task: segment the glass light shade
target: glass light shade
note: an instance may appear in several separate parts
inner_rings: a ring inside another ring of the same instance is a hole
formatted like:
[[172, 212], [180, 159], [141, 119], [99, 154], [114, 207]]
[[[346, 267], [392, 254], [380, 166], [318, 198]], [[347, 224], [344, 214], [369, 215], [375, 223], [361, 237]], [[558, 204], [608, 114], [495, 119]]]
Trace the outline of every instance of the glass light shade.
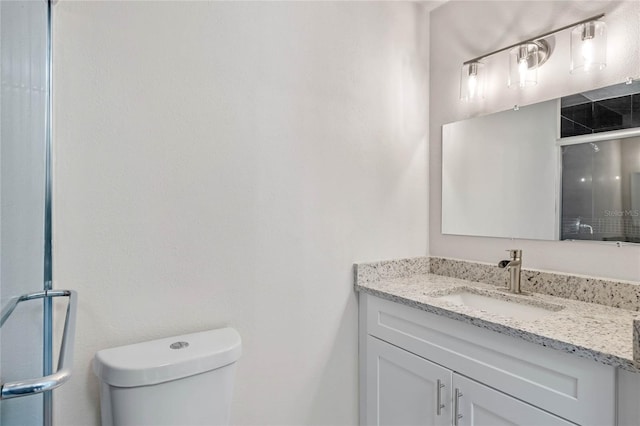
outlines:
[[532, 42], [520, 45], [511, 50], [509, 56], [509, 73], [508, 86], [512, 88], [515, 87], [523, 87], [537, 85], [537, 70], [539, 63], [538, 45]]
[[463, 101], [472, 101], [482, 99], [484, 98], [484, 87], [485, 81], [484, 64], [477, 62], [462, 65], [460, 84], [460, 99]]
[[606, 24], [602, 21], [592, 21], [577, 26], [571, 32], [571, 56], [570, 73], [595, 71], [600, 70], [606, 67], [606, 43], [607, 39], [606, 28]]

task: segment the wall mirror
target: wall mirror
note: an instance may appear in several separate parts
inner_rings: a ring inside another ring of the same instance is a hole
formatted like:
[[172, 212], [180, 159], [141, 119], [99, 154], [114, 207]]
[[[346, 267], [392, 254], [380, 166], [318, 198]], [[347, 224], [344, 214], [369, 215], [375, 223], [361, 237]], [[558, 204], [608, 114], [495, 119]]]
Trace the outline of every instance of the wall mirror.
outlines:
[[602, 88], [536, 104], [443, 125], [442, 210], [442, 234], [528, 239], [616, 241], [640, 243], [640, 80]]

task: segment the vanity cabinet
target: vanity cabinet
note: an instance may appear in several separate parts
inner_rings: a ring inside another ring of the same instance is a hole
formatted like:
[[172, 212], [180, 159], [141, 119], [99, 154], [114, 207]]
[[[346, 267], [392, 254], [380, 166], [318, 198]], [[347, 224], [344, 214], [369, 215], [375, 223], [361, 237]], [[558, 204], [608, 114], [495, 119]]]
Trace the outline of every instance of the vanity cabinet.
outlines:
[[459, 426], [501, 426], [526, 425], [569, 426], [574, 424], [491, 388], [457, 374], [452, 371], [371, 336], [367, 337], [367, 371], [368, 381], [366, 413], [367, 425], [404, 426], [410, 425]]
[[504, 335], [473, 325], [365, 294], [360, 292], [361, 404], [361, 425], [483, 425], [487, 426], [510, 425], [616, 425], [616, 368], [527, 342], [521, 338]]

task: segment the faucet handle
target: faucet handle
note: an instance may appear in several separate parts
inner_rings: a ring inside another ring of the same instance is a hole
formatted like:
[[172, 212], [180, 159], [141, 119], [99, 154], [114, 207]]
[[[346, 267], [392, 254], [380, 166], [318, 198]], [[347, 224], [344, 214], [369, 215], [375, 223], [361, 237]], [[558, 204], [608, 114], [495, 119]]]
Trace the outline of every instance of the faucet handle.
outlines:
[[510, 253], [510, 257], [513, 259], [521, 258], [522, 256], [522, 250], [520, 249], [507, 249], [509, 250], [505, 250]]

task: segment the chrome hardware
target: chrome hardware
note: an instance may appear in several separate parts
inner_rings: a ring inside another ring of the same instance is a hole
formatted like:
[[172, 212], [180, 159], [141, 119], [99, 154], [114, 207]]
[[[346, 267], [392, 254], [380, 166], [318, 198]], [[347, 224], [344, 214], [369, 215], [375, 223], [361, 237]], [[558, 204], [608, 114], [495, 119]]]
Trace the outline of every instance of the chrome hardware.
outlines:
[[[576, 220], [576, 225], [575, 223], [576, 229], [576, 233], [578, 234], [582, 233], [583, 229], [587, 230], [589, 234], [593, 235], [593, 227], [590, 225], [581, 223], [583, 218], [579, 216]], [[594, 145], [596, 144], [591, 144]]]
[[45, 290], [45, 291], [28, 294], [17, 297], [10, 301], [2, 311], [0, 321], [0, 327], [4, 324], [19, 303], [25, 301], [56, 297], [69, 297], [68, 301], [57, 371], [50, 375], [33, 379], [20, 380], [1, 384], [0, 399], [7, 399], [35, 394], [53, 390], [68, 381], [71, 376], [75, 338], [77, 303], [77, 292], [69, 290]]
[[538, 35], [497, 50], [495, 50], [464, 62], [463, 65], [480, 61], [483, 59], [516, 47], [520, 45], [532, 42], [540, 42], [544, 39], [561, 31], [578, 26], [579, 25], [593, 21], [597, 21], [606, 15], [602, 13], [573, 23]]
[[459, 426], [459, 420], [464, 416], [461, 414], [459, 414], [459, 398], [463, 396], [462, 392], [460, 392], [458, 388], [455, 388], [454, 407], [454, 419], [453, 417], [454, 422], [454, 426]]
[[508, 288], [510, 292], [515, 293], [521, 293], [521, 274], [522, 254], [522, 250], [516, 249], [510, 249], [512, 250], [507, 250], [510, 254], [510, 259], [500, 261], [498, 265], [501, 268], [507, 268], [510, 272], [510, 280]]
[[441, 415], [441, 411], [445, 406], [446, 405], [442, 404], [441, 397], [441, 389], [445, 387], [445, 385], [441, 383], [440, 379], [437, 380], [437, 384], [436, 407], [436, 413], [439, 417]]

